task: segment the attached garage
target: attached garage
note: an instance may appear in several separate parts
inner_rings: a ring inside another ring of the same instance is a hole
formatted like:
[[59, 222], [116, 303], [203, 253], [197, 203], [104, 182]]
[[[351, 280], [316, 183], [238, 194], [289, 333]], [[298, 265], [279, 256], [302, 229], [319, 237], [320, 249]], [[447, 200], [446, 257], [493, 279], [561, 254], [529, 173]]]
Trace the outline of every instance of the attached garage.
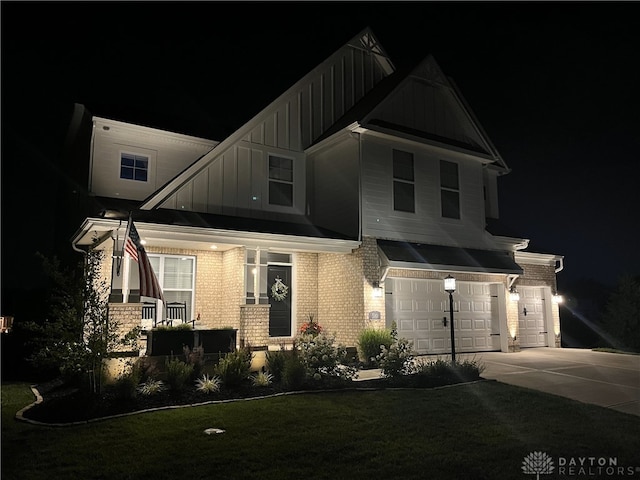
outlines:
[[[413, 341], [416, 352], [422, 354], [447, 354], [451, 352], [449, 316], [449, 297], [444, 288], [442, 280], [394, 278], [387, 278], [386, 283], [386, 316], [388, 325], [395, 319], [398, 330], [398, 335]], [[497, 285], [477, 282], [458, 282], [457, 290], [454, 294], [454, 334], [456, 345], [456, 352], [500, 351], [500, 342]]]
[[519, 287], [518, 289], [520, 296], [518, 303], [518, 317], [520, 344], [521, 348], [548, 346], [548, 335], [545, 318], [545, 301], [543, 288], [539, 287]]

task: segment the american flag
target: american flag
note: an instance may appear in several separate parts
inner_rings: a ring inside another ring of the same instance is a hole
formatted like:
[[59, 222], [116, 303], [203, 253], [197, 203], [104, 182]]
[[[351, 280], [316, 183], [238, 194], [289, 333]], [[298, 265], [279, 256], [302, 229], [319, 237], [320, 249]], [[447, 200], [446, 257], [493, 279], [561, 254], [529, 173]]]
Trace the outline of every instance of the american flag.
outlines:
[[163, 293], [156, 276], [150, 263], [145, 250], [141, 243], [139, 235], [131, 219], [128, 225], [124, 248], [125, 252], [135, 261], [138, 263], [140, 287], [140, 295], [143, 296], [160, 299], [164, 302], [164, 298]]

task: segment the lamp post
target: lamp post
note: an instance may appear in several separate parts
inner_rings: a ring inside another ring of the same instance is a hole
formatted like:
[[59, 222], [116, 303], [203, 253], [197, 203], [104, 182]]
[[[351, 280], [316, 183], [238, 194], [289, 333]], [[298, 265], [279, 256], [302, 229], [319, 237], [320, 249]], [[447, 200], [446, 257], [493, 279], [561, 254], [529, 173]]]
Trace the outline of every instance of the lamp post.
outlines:
[[451, 340], [451, 346], [452, 364], [456, 363], [455, 349], [454, 328], [454, 309], [453, 294], [456, 288], [456, 282], [455, 278], [450, 275], [444, 278], [444, 289], [449, 295], [450, 322]]

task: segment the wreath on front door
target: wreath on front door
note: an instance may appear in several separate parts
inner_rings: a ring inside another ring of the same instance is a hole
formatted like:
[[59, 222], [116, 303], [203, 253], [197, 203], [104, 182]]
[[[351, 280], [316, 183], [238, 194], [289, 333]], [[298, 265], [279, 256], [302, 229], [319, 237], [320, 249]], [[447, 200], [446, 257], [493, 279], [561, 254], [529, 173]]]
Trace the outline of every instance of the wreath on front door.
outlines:
[[285, 299], [287, 295], [288, 291], [288, 287], [283, 283], [281, 278], [279, 276], [275, 278], [275, 282], [271, 287], [271, 293], [273, 298], [277, 301], [281, 301]]

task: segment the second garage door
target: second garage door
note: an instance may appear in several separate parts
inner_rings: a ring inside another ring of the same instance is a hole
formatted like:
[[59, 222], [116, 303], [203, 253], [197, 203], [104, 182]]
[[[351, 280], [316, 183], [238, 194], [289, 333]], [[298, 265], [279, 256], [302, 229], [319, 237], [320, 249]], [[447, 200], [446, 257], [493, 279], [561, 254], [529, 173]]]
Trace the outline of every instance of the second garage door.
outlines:
[[[449, 296], [443, 289], [443, 282], [439, 280], [411, 279], [392, 278], [386, 280], [386, 312], [387, 322], [396, 321], [399, 336], [413, 341], [416, 352], [422, 354], [446, 354], [451, 352], [449, 322]], [[454, 333], [457, 352], [493, 351], [500, 349], [499, 328], [497, 317], [497, 295], [493, 296], [491, 284], [475, 282], [458, 282], [454, 298], [454, 318], [455, 322]]]

